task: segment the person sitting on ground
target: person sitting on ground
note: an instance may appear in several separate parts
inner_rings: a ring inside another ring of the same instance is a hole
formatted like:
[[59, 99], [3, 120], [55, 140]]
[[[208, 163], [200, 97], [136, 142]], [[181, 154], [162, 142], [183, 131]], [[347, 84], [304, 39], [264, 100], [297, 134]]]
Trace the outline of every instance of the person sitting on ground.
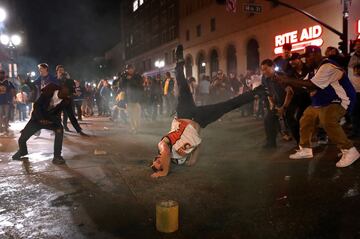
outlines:
[[[40, 97], [38, 99], [34, 104], [33, 112], [29, 121], [22, 131], [18, 141], [19, 149], [12, 157], [13, 160], [22, 160], [22, 157], [28, 154], [27, 145], [26, 143], [31, 136], [41, 129], [46, 129], [54, 131], [55, 135], [54, 148], [54, 157], [52, 162], [55, 164], [64, 164], [65, 161], [61, 155], [63, 140], [63, 127], [61, 123], [61, 112], [64, 110], [69, 113], [72, 109], [69, 90], [66, 86], [61, 86], [50, 83], [44, 87], [41, 91]], [[83, 136], [87, 136], [82, 130], [80, 126], [76, 123], [75, 127], [78, 133]]]
[[170, 132], [162, 138], [158, 145], [159, 153], [151, 165], [151, 167], [155, 172], [150, 176], [156, 178], [168, 175], [171, 161], [177, 164], [181, 164], [185, 163], [189, 166], [193, 165], [197, 162], [201, 142], [200, 133], [200, 128], [204, 128], [209, 124], [216, 121], [225, 114], [241, 106], [254, 100], [255, 95], [260, 95], [265, 93], [264, 87], [260, 86], [252, 91], [243, 94], [226, 101], [212, 105], [196, 106], [188, 84], [184, 75], [184, 69], [183, 50], [182, 45], [179, 45], [176, 50], [177, 65], [176, 66], [176, 79], [179, 91], [178, 98], [178, 104], [176, 109], [177, 117], [173, 120]]

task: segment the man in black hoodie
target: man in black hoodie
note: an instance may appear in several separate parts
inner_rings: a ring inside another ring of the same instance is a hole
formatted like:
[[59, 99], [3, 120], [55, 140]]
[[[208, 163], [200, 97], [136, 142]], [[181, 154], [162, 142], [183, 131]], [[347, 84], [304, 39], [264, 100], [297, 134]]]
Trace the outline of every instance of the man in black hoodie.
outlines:
[[[19, 150], [12, 156], [13, 160], [21, 160], [22, 157], [28, 154], [26, 142], [35, 133], [41, 129], [46, 129], [54, 131], [55, 135], [54, 150], [54, 157], [52, 162], [55, 164], [64, 164], [65, 161], [61, 155], [63, 139], [63, 127], [61, 123], [61, 112], [65, 111], [68, 113], [72, 111], [69, 89], [65, 86], [61, 86], [53, 84], [49, 84], [41, 90], [40, 96], [34, 104], [34, 106], [31, 118], [25, 127], [21, 132], [21, 135], [18, 141], [19, 145]], [[77, 122], [74, 126], [75, 126], [77, 132], [83, 136], [87, 136], [82, 132], [81, 128]]]

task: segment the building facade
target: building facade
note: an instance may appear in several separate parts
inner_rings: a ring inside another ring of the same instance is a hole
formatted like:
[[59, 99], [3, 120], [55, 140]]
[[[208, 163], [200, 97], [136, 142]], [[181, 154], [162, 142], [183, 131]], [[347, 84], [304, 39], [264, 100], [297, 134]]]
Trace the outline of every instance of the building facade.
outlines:
[[[244, 73], [248, 70], [258, 70], [260, 60], [274, 57], [282, 52], [282, 45], [286, 43], [292, 43], [295, 51], [302, 51], [306, 45], [318, 45], [324, 49], [329, 46], [338, 47], [338, 43], [341, 41], [339, 37], [322, 26], [301, 14], [281, 6], [275, 7], [264, 1], [238, 1], [236, 13], [227, 12], [225, 6], [217, 4], [215, 0], [204, 0], [198, 1], [182, 0], [180, 6], [180, 41], [185, 47], [186, 76], [193, 76], [198, 79], [202, 74], [211, 75], [220, 68], [226, 73], [234, 73], [239, 74]], [[307, 11], [341, 32], [342, 28], [342, 3], [338, 0], [290, 0], [286, 2]], [[349, 19], [349, 39], [356, 39], [360, 34], [359, 23], [360, 1], [352, 1]], [[251, 14], [245, 11], [248, 4], [256, 5], [261, 7], [261, 13]]]
[[[124, 63], [134, 65], [139, 72], [146, 74], [155, 74], [156, 72], [169, 70], [173, 69], [175, 60], [174, 53], [176, 46], [179, 42], [179, 21], [178, 16], [179, 0], [127, 0], [122, 2], [122, 38], [124, 53]], [[164, 61], [165, 65], [162, 69], [155, 68], [155, 61]]]

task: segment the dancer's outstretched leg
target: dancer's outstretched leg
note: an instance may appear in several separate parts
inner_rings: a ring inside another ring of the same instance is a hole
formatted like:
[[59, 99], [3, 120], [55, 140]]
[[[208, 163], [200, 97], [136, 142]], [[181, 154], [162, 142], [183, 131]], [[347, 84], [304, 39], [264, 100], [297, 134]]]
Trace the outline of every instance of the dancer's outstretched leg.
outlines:
[[261, 95], [265, 94], [265, 90], [263, 86], [259, 86], [252, 91], [244, 93], [236, 97], [226, 101], [211, 105], [200, 106], [195, 108], [194, 112], [194, 116], [193, 120], [199, 124], [201, 128], [205, 128], [209, 124], [216, 121], [220, 118], [225, 114], [246, 104], [254, 100], [256, 95]]
[[183, 54], [182, 50], [182, 46], [179, 46], [176, 51], [177, 57], [178, 57], [178, 61], [176, 64], [175, 72], [176, 80], [178, 87], [178, 101], [176, 109], [178, 119], [179, 118], [188, 119], [192, 119], [194, 115], [193, 116], [193, 111], [196, 106], [191, 93], [190, 88], [184, 74], [184, 61], [180, 59], [182, 54]]

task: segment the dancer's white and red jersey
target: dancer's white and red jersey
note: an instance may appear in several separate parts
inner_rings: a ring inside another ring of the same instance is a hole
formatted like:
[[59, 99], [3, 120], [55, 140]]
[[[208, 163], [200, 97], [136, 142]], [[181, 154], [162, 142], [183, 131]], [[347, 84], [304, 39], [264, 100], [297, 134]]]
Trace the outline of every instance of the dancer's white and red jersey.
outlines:
[[197, 130], [188, 122], [180, 119], [175, 118], [172, 122], [171, 129], [169, 133], [165, 137], [169, 138], [172, 149], [172, 154], [171, 158], [176, 159], [184, 159], [177, 161], [184, 162], [187, 156], [192, 153], [193, 150], [201, 143], [201, 139]]

